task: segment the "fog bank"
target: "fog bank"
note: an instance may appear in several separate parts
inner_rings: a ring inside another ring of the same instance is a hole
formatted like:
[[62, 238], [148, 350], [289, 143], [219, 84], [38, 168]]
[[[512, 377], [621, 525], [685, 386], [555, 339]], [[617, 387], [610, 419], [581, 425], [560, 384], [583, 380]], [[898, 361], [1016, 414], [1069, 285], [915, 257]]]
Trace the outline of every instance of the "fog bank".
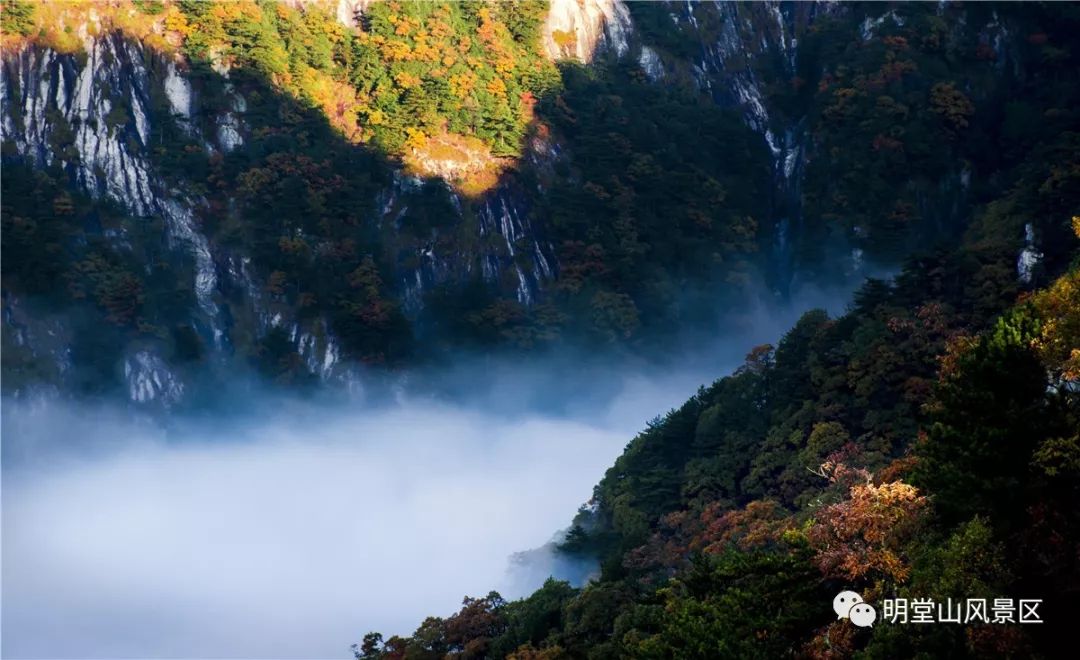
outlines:
[[[8, 657], [349, 657], [349, 645], [370, 631], [407, 635], [428, 615], [446, 616], [457, 610], [464, 595], [480, 596], [495, 588], [508, 598], [521, 597], [540, 585], [550, 567], [534, 565], [508, 572], [511, 554], [545, 545], [564, 527], [623, 448], [650, 419], [685, 401], [697, 388], [731, 371], [754, 344], [776, 340], [807, 307], [825, 306], [835, 313], [847, 298], [848, 292], [801, 297], [801, 305], [749, 310], [746, 323], [673, 349], [665, 364], [628, 364], [625, 359], [583, 361], [568, 355], [532, 364], [465, 361], [439, 373], [410, 373], [395, 400], [371, 405], [340, 398], [320, 403], [250, 391], [246, 401], [222, 394], [221, 408], [238, 414], [147, 418], [129, 408], [3, 400], [3, 656]], [[568, 573], [582, 575], [587, 567], [575, 566]]]
[[[5, 464], [3, 488], [3, 655], [11, 657], [348, 657], [348, 645], [370, 630], [408, 635], [426, 614], [450, 614], [464, 597], [498, 589], [512, 597], [534, 587], [506, 574], [510, 554], [547, 543], [591, 494], [591, 488], [644, 419], [603, 424], [531, 415], [511, 419], [425, 401], [376, 410], [312, 409], [283, 418], [254, 422], [246, 429], [190, 428], [178, 434], [110, 415], [54, 404], [26, 410], [6, 402], [4, 452], [20, 450], [23, 457]], [[64, 443], [99, 445], [94, 451], [57, 452]]]

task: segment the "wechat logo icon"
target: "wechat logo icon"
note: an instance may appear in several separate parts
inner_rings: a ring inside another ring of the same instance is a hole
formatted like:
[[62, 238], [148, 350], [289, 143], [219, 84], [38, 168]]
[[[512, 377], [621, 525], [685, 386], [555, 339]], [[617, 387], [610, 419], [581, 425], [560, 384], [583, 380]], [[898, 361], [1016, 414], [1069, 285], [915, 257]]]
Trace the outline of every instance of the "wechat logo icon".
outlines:
[[857, 603], [863, 602], [862, 597], [857, 593], [853, 591], [841, 591], [833, 600], [833, 608], [839, 619], [848, 618], [851, 608]]
[[866, 603], [858, 593], [853, 591], [842, 591], [833, 598], [833, 609], [839, 619], [848, 619], [858, 627], [872, 627], [877, 615], [874, 607]]

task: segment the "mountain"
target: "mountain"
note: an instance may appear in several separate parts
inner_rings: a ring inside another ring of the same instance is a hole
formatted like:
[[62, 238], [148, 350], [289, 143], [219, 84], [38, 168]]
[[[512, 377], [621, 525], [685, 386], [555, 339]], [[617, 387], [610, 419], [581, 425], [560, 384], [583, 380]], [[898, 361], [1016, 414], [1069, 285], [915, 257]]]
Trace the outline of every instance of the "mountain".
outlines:
[[[505, 657], [509, 658], [924, 657], [1059, 657], [1070, 635], [1080, 577], [1080, 520], [1074, 507], [1080, 482], [1080, 256], [1049, 286], [1015, 304], [972, 296], [991, 264], [973, 247], [914, 260], [892, 283], [872, 281], [861, 289], [850, 312], [833, 320], [822, 312], [807, 313], [777, 344], [754, 347], [743, 366], [656, 420], [634, 438], [595, 489], [559, 548], [566, 556], [599, 558], [602, 572], [582, 589], [552, 578], [528, 597], [508, 603], [497, 593], [465, 600], [459, 613], [426, 619], [410, 637], [368, 634], [354, 648], [356, 658]], [[836, 616], [834, 596], [846, 589], [876, 608], [876, 624], [863, 628]], [[1034, 599], [1041, 626], [1017, 623], [1018, 599]], [[928, 604], [930, 625], [916, 623], [917, 602]], [[969, 601], [982, 602], [983, 618], [972, 618]], [[1080, 216], [1070, 220], [1080, 239]]]
[[[1070, 109], [1054, 102], [1068, 60], [1044, 30], [1049, 10], [1019, 11], [1009, 5], [878, 7], [824, 4], [627, 4], [605, 0], [446, 5], [349, 2], [279, 3], [115, 2], [102, 5], [5, 2], [2, 101], [5, 180], [4, 335], [7, 392], [121, 393], [134, 402], [177, 405], [242, 367], [279, 384], [357, 383], [360, 365], [392, 368], [449, 358], [461, 348], [532, 352], [570, 344], [659, 353], [667, 343], [737, 320], [737, 311], [763, 295], [783, 299], [799, 287], [849, 282], [896, 265], [914, 247], [957, 240], [976, 207], [992, 199], [1033, 145], [1070, 124]], [[1033, 268], [1061, 232], [1048, 219], [1032, 218], [999, 234], [1015, 255], [1027, 250]]]
[[[648, 425], [610, 468], [557, 546], [563, 559], [599, 563], [597, 579], [580, 588], [553, 579], [525, 599], [467, 598], [456, 615], [429, 618], [410, 636], [367, 635], [354, 649], [357, 657], [1054, 657], [1066, 646], [1080, 586], [1080, 523], [1075, 510], [1080, 464], [1080, 218], [1080, 9], [1068, 3], [624, 3], [617, 0], [475, 3], [123, 0], [100, 3], [2, 1], [2, 356], [6, 397], [116, 398], [159, 412], [208, 405], [229, 384], [246, 378], [296, 392], [353, 387], [466, 355], [541, 356], [576, 349], [610, 362], [698, 346], [731, 329], [762, 299], [781, 306], [811, 289], [860, 285], [845, 315], [809, 312], [775, 345], [750, 346], [746, 364]], [[885, 599], [1039, 599], [1047, 626], [886, 624]], [[836, 618], [827, 603], [847, 589], [879, 608], [873, 629]]]
[[[1048, 133], [1027, 151], [993, 199], [975, 209], [957, 244], [913, 254], [894, 278], [866, 280], [846, 313], [833, 319], [821, 310], [806, 313], [777, 343], [750, 348], [744, 365], [646, 426], [605, 474], [556, 547], [563, 560], [599, 561], [599, 573], [582, 587], [552, 578], [526, 598], [507, 602], [498, 592], [465, 599], [458, 613], [426, 618], [410, 636], [369, 633], [353, 647], [355, 658], [717, 658], [1060, 657], [1069, 643], [1080, 583], [1080, 520], [1074, 507], [1080, 486], [1080, 199], [1075, 130]], [[852, 592], [874, 611], [872, 626], [840, 616], [836, 598]], [[1060, 241], [1053, 251], [1034, 248], [1033, 218], [1054, 218], [1041, 226]], [[1028, 243], [1017, 256], [1008, 237], [1020, 226]], [[1054, 107], [1076, 93], [1071, 83], [1056, 89]], [[1062, 50], [1075, 54], [1077, 45], [1062, 34]]]

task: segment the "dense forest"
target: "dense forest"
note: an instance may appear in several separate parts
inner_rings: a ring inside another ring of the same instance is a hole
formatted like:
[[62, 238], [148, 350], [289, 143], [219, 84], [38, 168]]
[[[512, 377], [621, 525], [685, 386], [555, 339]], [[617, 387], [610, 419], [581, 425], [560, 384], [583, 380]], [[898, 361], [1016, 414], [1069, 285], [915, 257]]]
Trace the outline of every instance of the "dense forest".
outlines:
[[[90, 346], [72, 346], [63, 368], [7, 333], [8, 392], [42, 381], [93, 395], [124, 386], [116, 365], [136, 350], [152, 353], [189, 387], [227, 355], [288, 387], [326, 379], [318, 364], [336, 360], [390, 368], [451, 358], [460, 348], [529, 352], [578, 345], [663, 356], [664, 346], [737, 321], [738, 310], [808, 283], [854, 282], [875, 269], [895, 269], [915, 247], [956, 244], [975, 211], [1009, 188], [1033, 149], [1058, 160], [1075, 150], [1070, 6], [937, 8], [922, 4], [826, 11], [807, 4], [783, 8], [800, 45], [791, 62], [748, 42], [746, 72], [729, 59], [706, 71], [694, 62], [696, 44], [726, 38], [726, 25], [773, 34], [763, 6], [698, 7], [693, 24], [669, 18], [660, 3], [629, 6], [636, 30], [629, 44], [658, 58], [663, 76], [635, 59], [601, 51], [592, 62], [552, 61], [541, 45], [545, 3], [372, 3], [351, 27], [336, 20], [330, 3], [204, 2], [35, 3], [5, 0], [4, 275], [13, 316], [63, 317], [73, 339], [81, 322], [108, 327]], [[1021, 250], [1027, 223], [1044, 251], [1059, 249], [1061, 229], [1043, 216], [1002, 218], [1001, 249]], [[749, 75], [762, 97], [739, 104], [717, 92], [726, 76]], [[82, 71], [101, 77], [89, 93], [95, 108], [71, 108]], [[746, 120], [755, 103], [769, 109], [770, 117]], [[961, 20], [991, 27], [961, 30]]]
[[[893, 282], [870, 281], [859, 291], [850, 312], [832, 320], [823, 312], [809, 312], [776, 344], [755, 347], [742, 367], [652, 423], [628, 445], [576, 519], [559, 550], [602, 560], [599, 577], [581, 589], [553, 579], [529, 597], [508, 603], [497, 593], [466, 599], [460, 611], [446, 618], [429, 618], [408, 638], [368, 634], [355, 648], [356, 658], [765, 657], [1053, 657], [1068, 646], [1080, 582], [1080, 521], [1075, 508], [1080, 483], [1080, 258], [1053, 264], [1064, 275], [1029, 295], [990, 286], [1003, 265], [979, 246], [915, 257]], [[883, 599], [1014, 599], [1041, 598], [1043, 626], [993, 624], [918, 626], [882, 621]], [[878, 606], [878, 624], [867, 630], [835, 618], [829, 602], [842, 589], [853, 589]], [[1062, 201], [1036, 178], [1041, 194], [1021, 184], [1003, 202], [1032, 197], [1055, 205]], [[1071, 216], [1072, 229], [1080, 239], [1080, 217]]]
[[[347, 29], [319, 2], [299, 8], [274, 3], [137, 2], [98, 17], [104, 38], [137, 39], [146, 54], [150, 79], [166, 77], [172, 58], [181, 57], [200, 112], [184, 118], [171, 109], [168, 84], [150, 86], [145, 104], [112, 94], [102, 130], [145, 148], [161, 186], [195, 202], [198, 229], [208, 235], [217, 264], [243, 254], [257, 275], [256, 292], [267, 317], [280, 310], [301, 322], [322, 321], [350, 359], [373, 365], [402, 365], [465, 346], [532, 350], [568, 340], [615, 346], [675, 332], [696, 317], [714, 319], [725, 301], [743, 300], [752, 288], [757, 221], [765, 212], [769, 172], [765, 147], [736, 115], [684, 89], [651, 86], [632, 65], [600, 71], [569, 63], [561, 70], [539, 50], [544, 3], [374, 3], [356, 29]], [[108, 325], [94, 350], [71, 355], [81, 382], [106, 390], [115, 379], [111, 362], [130, 345], [158, 345], [178, 371], [206, 365], [216, 334], [198, 308], [227, 309], [231, 348], [276, 382], [296, 385], [314, 377], [294, 343], [251, 318], [250, 291], [223, 289], [206, 302], [181, 283], [197, 279], [199, 263], [160, 250], [161, 216], [129, 217], [124, 208], [68, 185], [87, 157], [80, 152], [81, 117], [69, 122], [58, 107], [47, 110], [49, 160], [40, 170], [5, 136], [5, 195], [5, 288], [50, 312], [75, 309], [90, 322]], [[94, 3], [46, 5], [5, 1], [5, 51], [47, 47], [77, 65], [87, 54], [78, 33]], [[485, 234], [483, 213], [537, 188], [544, 194], [520, 211], [548, 235], [532, 266], [526, 239]], [[433, 283], [416, 302], [395, 274], [416, 268], [430, 254], [450, 255], [452, 274]], [[222, 115], [244, 128], [243, 148], [206, 149], [202, 136], [221, 134]], [[529, 269], [556, 280], [535, 298], [519, 279]], [[12, 383], [32, 381], [51, 366], [27, 372], [21, 361], [11, 363]], [[29, 131], [25, 105], [9, 105], [13, 132]], [[19, 77], [8, 69], [9, 99], [22, 96]], [[496, 273], [479, 254], [494, 250], [504, 263]], [[571, 144], [571, 158], [536, 156]], [[719, 296], [703, 288], [717, 280], [731, 291]], [[164, 118], [141, 133], [141, 115]]]
[[[810, 166], [803, 187], [806, 223], [825, 233], [834, 222], [869, 228], [866, 250], [906, 252], [923, 240], [895, 278], [866, 282], [843, 317], [809, 312], [777, 344], [754, 347], [744, 366], [655, 421], [630, 442], [567, 532], [560, 551], [602, 562], [597, 579], [580, 589], [553, 579], [529, 597], [508, 603], [497, 593], [466, 599], [459, 613], [428, 619], [408, 638], [369, 634], [354, 648], [357, 658], [496, 657], [531, 658], [590, 657], [1053, 657], [1067, 646], [1080, 582], [1077, 456], [1080, 449], [1080, 265], [1076, 250], [1080, 236], [1076, 85], [1063, 71], [1076, 66], [1076, 43], [1064, 31], [1077, 20], [1075, 8], [1040, 9], [1043, 29], [1029, 34], [1042, 81], [1018, 95], [1001, 87], [985, 105], [971, 102], [972, 85], [945, 81], [995, 58], [985, 43], [963, 53], [947, 38], [948, 26], [928, 12], [902, 7], [910, 21], [860, 47], [837, 35], [842, 22], [820, 21], [812, 36], [822, 62], [843, 53], [844, 65], [786, 90], [792, 112], [816, 94], [814, 142], [826, 162]], [[881, 620], [884, 599], [988, 599], [1040, 598], [1045, 625], [905, 625]], [[929, 197], [957, 194], [937, 187], [948, 168], [981, 170], [968, 194], [978, 200], [968, 215], [937, 216], [926, 211]], [[841, 589], [853, 589], [878, 607], [878, 623], [870, 630], [837, 619], [828, 604]], [[1038, 274], [1020, 270], [1009, 239], [1047, 217], [1038, 230], [1051, 237]], [[927, 250], [925, 227], [951, 224], [952, 240]], [[829, 238], [810, 232], [803, 250], [821, 249]]]

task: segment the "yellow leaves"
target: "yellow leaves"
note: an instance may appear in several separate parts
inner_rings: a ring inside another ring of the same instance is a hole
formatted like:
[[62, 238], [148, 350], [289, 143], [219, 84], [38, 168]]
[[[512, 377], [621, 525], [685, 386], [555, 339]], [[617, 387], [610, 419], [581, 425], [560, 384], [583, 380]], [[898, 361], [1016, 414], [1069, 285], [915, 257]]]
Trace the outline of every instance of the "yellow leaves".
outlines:
[[477, 35], [482, 43], [489, 48], [500, 48], [500, 36], [506, 36], [507, 31], [505, 26], [492, 18], [490, 11], [486, 6], [477, 13], [480, 19], [480, 24], [477, 30]]
[[849, 580], [856, 580], [872, 574], [898, 582], [904, 582], [911, 571], [903, 557], [907, 543], [917, 527], [926, 506], [926, 500], [914, 486], [899, 480], [876, 485], [871, 481], [852, 485], [848, 499], [823, 509], [809, 532], [809, 538], [816, 551], [815, 561], [826, 575]]
[[396, 84], [403, 89], [409, 89], [419, 87], [423, 81], [417, 76], [405, 71], [401, 71], [394, 74], [393, 78]]
[[537, 649], [530, 643], [525, 643], [520, 646], [514, 651], [507, 656], [507, 660], [558, 660], [568, 656], [563, 648], [559, 646], [546, 647], [541, 649]]
[[301, 72], [298, 83], [302, 95], [314, 105], [321, 109], [332, 125], [340, 131], [343, 135], [351, 140], [359, 139], [358, 128], [355, 122], [355, 118], [361, 107], [355, 89], [346, 83], [338, 81], [319, 71], [306, 66]]
[[413, 52], [414, 59], [424, 62], [435, 63], [439, 61], [439, 51], [437, 47], [423, 43], [418, 43]]
[[385, 113], [377, 109], [372, 109], [367, 114], [367, 121], [370, 125], [377, 126], [384, 125], [387, 119]]
[[144, 40], [164, 50], [173, 47], [159, 34], [163, 24], [163, 16], [152, 16], [139, 11], [126, 4], [106, 4], [96, 0], [66, 0], [62, 2], [43, 2], [39, 0], [26, 0], [25, 4], [33, 8], [28, 20], [25, 38], [18, 32], [7, 28], [10, 17], [5, 16], [5, 29], [0, 31], [0, 44], [5, 48], [30, 41], [46, 46], [60, 53], [71, 54], [84, 50], [83, 34], [93, 37], [109, 31], [117, 31], [134, 40]]
[[[312, 28], [315, 32], [325, 34], [331, 43], [338, 44], [342, 43], [346, 38], [346, 27], [329, 14], [321, 13], [319, 15], [321, 20], [317, 25]], [[316, 14], [309, 13], [305, 15], [306, 19], [310, 18]]]
[[422, 149], [428, 144], [428, 137], [418, 128], [409, 127], [405, 129], [407, 137], [405, 143], [406, 148], [411, 149]]
[[[1059, 374], [1062, 379], [1072, 382], [1080, 381], [1080, 271], [1075, 270], [1057, 279], [1049, 288], [1039, 292], [1030, 299], [1041, 322], [1041, 326], [1038, 337], [1031, 344], [1048, 368]], [[1072, 222], [1078, 223], [1075, 217]]]
[[696, 545], [704, 545], [700, 549], [704, 552], [713, 554], [720, 553], [731, 544], [735, 544], [741, 549], [746, 550], [762, 547], [775, 542], [784, 536], [796, 531], [793, 519], [785, 509], [772, 500], [754, 500], [743, 509], [728, 510], [717, 503], [710, 504], [700, 516], [705, 528], [697, 542], [691, 542], [691, 550], [697, 550]]
[[165, 16], [165, 30], [177, 33], [186, 38], [193, 32], [193, 27], [189, 24], [185, 15], [176, 8], [171, 6]]
[[245, 1], [234, 1], [236, 2], [216, 3], [214, 4], [210, 15], [222, 23], [245, 20], [258, 20], [261, 16], [261, 11], [259, 7], [253, 3]]
[[472, 72], [467, 72], [451, 75], [448, 81], [451, 92], [454, 96], [460, 99], [466, 98], [473, 90], [478, 81], [478, 76]]
[[507, 89], [505, 84], [501, 78], [495, 78], [489, 81], [485, 87], [488, 92], [500, 97], [505, 97]]
[[845, 102], [850, 99], [855, 97], [857, 94], [857, 90], [850, 88], [839, 88], [833, 91], [833, 98], [839, 103]]
[[163, 16], [159, 15], [152, 16], [136, 10], [116, 11], [107, 17], [113, 29], [118, 30], [130, 38], [138, 40], [155, 50], [170, 51], [172, 47], [160, 32], [163, 25]]
[[506, 76], [513, 73], [516, 63], [513, 57], [509, 55], [503, 55], [496, 58], [494, 63], [494, 67], [497, 73], [501, 75]]
[[497, 184], [499, 176], [508, 164], [506, 160], [492, 156], [490, 147], [479, 138], [442, 131], [432, 135], [426, 135], [421, 147], [411, 149], [404, 156], [406, 171], [427, 176], [439, 176], [451, 183], [461, 194], [471, 198], [476, 197]]
[[832, 121], [840, 121], [848, 117], [851, 113], [855, 102], [859, 94], [858, 90], [848, 87], [841, 87], [833, 90], [832, 96], [833, 102], [825, 108], [823, 112], [824, 116]]
[[1043, 474], [1050, 478], [1075, 479], [1080, 473], [1080, 435], [1075, 434], [1070, 437], [1051, 438], [1044, 440], [1033, 454], [1032, 459], [1032, 466]]
[[[516, 42], [503, 20], [504, 11], [487, 2], [466, 11], [454, 4], [427, 5], [391, 1], [372, 5], [365, 29], [348, 30], [334, 21], [334, 3], [321, 0], [305, 3], [240, 0], [212, 3], [190, 11], [174, 0], [165, 0], [161, 13], [138, 12], [128, 1], [69, 0], [35, 4], [33, 34], [43, 31], [40, 40], [62, 51], [79, 51], [83, 41], [74, 28], [84, 25], [91, 35], [116, 29], [154, 49], [176, 52], [186, 42], [207, 57], [234, 68], [256, 67], [277, 89], [324, 113], [330, 124], [349, 140], [382, 139], [388, 148], [431, 151], [431, 127], [459, 113], [471, 113], [478, 117], [456, 127], [481, 143], [483, 155], [467, 159], [467, 166], [455, 165], [459, 180], [470, 179], [478, 190], [491, 184], [504, 164], [491, 154], [492, 144], [500, 144], [500, 154], [521, 143], [527, 126], [534, 120], [535, 98], [523, 90], [531, 88], [525, 75], [554, 65], [535, 55], [532, 46]], [[270, 135], [300, 121], [301, 112], [282, 109], [279, 127], [253, 127], [258, 135]], [[244, 178], [249, 193], [266, 185], [258, 171]], [[398, 112], [406, 102], [423, 112]], [[367, 83], [354, 87], [349, 83], [362, 79]], [[485, 139], [475, 137], [482, 124]], [[360, 57], [342, 57], [343, 53], [356, 53]]]
[[1080, 348], [1072, 348], [1068, 357], [1064, 362], [1062, 366], [1062, 377], [1066, 380], [1073, 382], [1080, 381]]
[[379, 46], [380, 54], [387, 60], [391, 62], [399, 61], [410, 61], [414, 59], [414, 55], [411, 46], [407, 43], [403, 41], [393, 40], [387, 40]]
[[457, 189], [468, 199], [477, 199], [485, 193], [498, 185], [501, 172], [500, 165], [474, 170], [466, 173], [454, 182]]
[[453, 34], [453, 30], [451, 26], [444, 21], [433, 18], [427, 22], [427, 29], [433, 39], [437, 41], [444, 41]]
[[918, 489], [901, 481], [895, 481], [877, 486], [871, 483], [853, 486], [851, 490], [851, 496], [853, 501], [863, 500], [877, 506], [889, 506], [899, 503], [910, 503], [922, 499], [918, 494]]
[[[485, 117], [499, 117], [497, 126], [485, 126], [487, 148], [497, 141], [503, 149], [520, 142], [527, 125], [534, 120], [535, 99], [523, 92], [530, 87], [525, 76], [552, 64], [536, 56], [531, 46], [516, 42], [503, 20], [504, 12], [493, 5], [478, 3], [474, 10], [465, 11], [458, 5], [444, 3], [432, 6], [390, 1], [369, 8], [370, 25], [364, 30], [349, 31], [335, 22], [332, 2], [291, 3], [236, 0], [207, 4], [198, 11], [182, 10], [179, 2], [166, 0], [163, 11], [154, 15], [134, 10], [128, 1], [67, 0], [53, 3], [37, 3], [34, 14], [35, 31], [43, 29], [54, 48], [78, 51], [83, 43], [70, 27], [85, 25], [91, 33], [117, 29], [153, 47], [171, 52], [198, 36], [200, 53], [231, 67], [257, 66], [276, 87], [325, 113], [331, 124], [351, 140], [366, 139], [391, 127], [394, 137], [386, 144], [401, 144], [409, 139], [404, 129], [444, 119], [452, 112], [480, 113]], [[425, 117], [403, 117], [385, 107], [374, 109], [375, 97], [382, 103], [394, 103], [386, 92], [409, 91], [414, 100], [430, 110]], [[380, 70], [370, 85], [349, 91], [347, 81], [356, 79], [353, 58], [338, 57], [345, 51], [361, 53], [365, 73]], [[448, 93], [442, 85], [425, 86], [428, 81], [448, 82]], [[248, 47], [251, 39], [259, 40], [259, 48]], [[87, 18], [92, 10], [101, 20]], [[349, 48], [334, 47], [351, 42]]]
[[407, 36], [417, 31], [421, 28], [421, 24], [419, 20], [408, 16], [396, 16], [392, 15], [389, 20], [395, 27], [395, 34], [398, 36]]

